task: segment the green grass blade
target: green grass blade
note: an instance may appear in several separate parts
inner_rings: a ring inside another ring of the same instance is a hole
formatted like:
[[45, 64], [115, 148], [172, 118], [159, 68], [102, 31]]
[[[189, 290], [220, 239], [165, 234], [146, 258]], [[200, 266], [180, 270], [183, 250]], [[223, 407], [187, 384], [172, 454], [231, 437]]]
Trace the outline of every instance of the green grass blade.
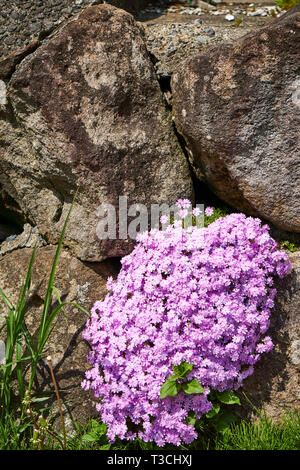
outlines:
[[69, 210], [65, 221], [63, 227], [58, 244], [56, 252], [54, 258], [48, 284], [44, 305], [41, 322], [39, 332], [39, 344], [44, 342], [45, 328], [47, 321], [48, 312], [50, 307], [53, 290], [54, 281], [57, 264], [62, 245], [68, 221], [74, 204], [77, 192], [77, 190]]
[[40, 347], [39, 352], [43, 352], [42, 351], [47, 341], [50, 336], [53, 329], [53, 327], [50, 332], [50, 329], [56, 317], [60, 311], [61, 310], [63, 310], [66, 305], [73, 305], [85, 313], [89, 316], [90, 316], [89, 312], [85, 309], [76, 303], [74, 302], [64, 302], [56, 307], [51, 313], [48, 317], [47, 320], [45, 327], [44, 338], [42, 342], [40, 343]]
[[14, 306], [12, 304], [5, 294], [1, 288], [0, 289], [0, 294], [3, 300], [9, 309], [10, 310], [15, 310]]
[[16, 309], [17, 319], [17, 329], [19, 330], [21, 327], [24, 320], [25, 313], [25, 309], [27, 297], [30, 287], [31, 283], [31, 279], [32, 269], [35, 258], [35, 256], [37, 248], [37, 241], [34, 246], [33, 250], [29, 264], [25, 281], [21, 290], [21, 292], [17, 305]]
[[52, 328], [50, 333], [50, 329], [52, 325], [53, 327], [53, 323], [60, 310], [63, 310], [64, 306], [68, 304], [69, 303], [63, 303], [59, 305], [47, 316], [46, 322], [44, 330], [44, 334], [41, 343], [40, 342], [39, 347], [38, 354], [40, 354], [43, 350], [45, 345], [48, 339], [49, 338], [53, 328]]
[[14, 349], [14, 333], [15, 329], [14, 327], [15, 319], [14, 310], [10, 310], [8, 315], [6, 319], [6, 362], [9, 362], [11, 357], [12, 357]]
[[22, 356], [21, 327], [24, 320], [26, 298], [30, 287], [32, 266], [34, 261], [36, 247], [35, 245], [31, 258], [27, 272], [26, 279], [20, 292], [16, 309], [1, 288], [0, 291], [0, 295], [6, 305], [9, 309], [5, 324], [1, 329], [2, 331], [5, 325], [6, 327], [6, 358], [4, 371], [2, 377], [2, 384], [1, 391], [5, 393], [6, 408], [8, 409], [10, 405], [11, 382], [13, 358], [14, 352], [16, 355], [16, 371], [19, 387], [19, 391], [21, 398], [24, 396], [24, 383], [22, 373], [22, 368], [20, 362]]
[[68, 305], [72, 305], [74, 306], [83, 312], [89, 317], [90, 317], [90, 312], [83, 307], [74, 302], [70, 302], [69, 304], [68, 302]]
[[[59, 305], [62, 305], [62, 303], [58, 289], [54, 286], [53, 287], [53, 291], [55, 294], [59, 303]], [[62, 312], [65, 320], [66, 326], [67, 328], [68, 326], [68, 322], [65, 312], [64, 308], [62, 308]]]
[[[53, 261], [47, 287], [43, 310], [40, 323], [39, 330], [38, 340], [35, 357], [33, 358], [30, 378], [29, 381], [28, 390], [31, 390], [36, 372], [38, 362], [40, 358], [47, 340], [49, 337], [49, 333], [51, 324], [54, 320], [56, 315], [49, 314], [49, 310], [51, 305], [52, 296], [54, 289], [54, 280], [59, 256], [62, 246], [65, 233], [70, 216], [76, 197], [78, 191], [77, 189], [72, 202], [65, 221], [63, 227], [59, 240], [55, 255]], [[62, 303], [59, 307], [61, 308]]]
[[25, 360], [30, 360], [31, 358], [31, 356], [27, 356], [25, 357], [20, 358], [22, 359], [11, 361], [10, 363], [6, 363], [6, 364], [0, 366], [0, 369], [4, 369], [12, 366], [13, 365], [17, 364], [18, 362], [27, 361]]
[[21, 360], [22, 358], [22, 338], [21, 334], [20, 334], [17, 340], [16, 347], [16, 361], [17, 359], [16, 367], [16, 371], [19, 388], [19, 392], [21, 400], [23, 400], [25, 394], [25, 390], [23, 377]]
[[31, 282], [32, 268], [34, 263], [37, 246], [37, 242], [36, 242], [33, 249], [28, 268], [25, 280], [21, 289], [15, 313], [16, 313], [13, 350], [14, 348], [16, 352], [16, 371], [19, 388], [19, 392], [21, 400], [24, 398], [25, 393], [25, 389], [21, 362], [22, 356], [22, 334], [24, 319], [26, 311], [26, 304], [27, 298], [30, 288]]
[[25, 341], [26, 345], [30, 352], [33, 358], [35, 357], [34, 345], [33, 344], [32, 338], [25, 323], [25, 321], [22, 327], [22, 331]]

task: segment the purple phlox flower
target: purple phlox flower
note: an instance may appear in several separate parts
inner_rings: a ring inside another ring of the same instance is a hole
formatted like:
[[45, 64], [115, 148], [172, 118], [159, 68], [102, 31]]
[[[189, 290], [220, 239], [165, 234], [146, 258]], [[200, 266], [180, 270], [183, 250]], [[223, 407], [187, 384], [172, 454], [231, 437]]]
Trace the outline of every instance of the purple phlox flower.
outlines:
[[[210, 390], [235, 390], [242, 386], [245, 378], [252, 374], [258, 359], [273, 348], [272, 340], [266, 333], [269, 327], [276, 289], [271, 288], [275, 276], [284, 276], [289, 272], [290, 263], [286, 254], [280, 251], [259, 219], [239, 214], [231, 214], [216, 220], [205, 228], [193, 227], [189, 234], [182, 226], [182, 220], [176, 221], [164, 230], [153, 229], [138, 236], [136, 246], [130, 254], [122, 258], [122, 267], [116, 280], [110, 277], [107, 282], [108, 293], [102, 301], [95, 302], [82, 337], [90, 342], [91, 350], [87, 359], [91, 366], [86, 372], [82, 385], [84, 390], [92, 390], [99, 402], [96, 406], [102, 420], [107, 426], [107, 438], [113, 443], [117, 438], [131, 440], [138, 437], [146, 442], [154, 442], [160, 446], [170, 443], [175, 445], [188, 444], [197, 438], [197, 431], [186, 419], [190, 410], [199, 419], [213, 407], [208, 398]], [[182, 390], [174, 397], [160, 398], [160, 390], [165, 381], [173, 372], [172, 366], [181, 364], [184, 360], [193, 363], [193, 368], [188, 378], [198, 380], [205, 390], [203, 394], [187, 394]], [[191, 207], [190, 201], [182, 199], [176, 205], [184, 212]], [[214, 209], [207, 207], [204, 214], [212, 215]]]
[[212, 207], [208, 206], [209, 207], [206, 207], [205, 211], [205, 215], [208, 216], [212, 216], [214, 212], [214, 209]]

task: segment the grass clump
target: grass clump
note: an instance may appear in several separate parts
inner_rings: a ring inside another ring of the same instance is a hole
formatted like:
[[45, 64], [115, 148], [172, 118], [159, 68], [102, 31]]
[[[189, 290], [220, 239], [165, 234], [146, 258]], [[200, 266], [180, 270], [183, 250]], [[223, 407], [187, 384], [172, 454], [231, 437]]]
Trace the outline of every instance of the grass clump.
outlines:
[[292, 8], [300, 3], [300, 0], [275, 0], [275, 3], [283, 10], [288, 10]]
[[[6, 306], [8, 310], [4, 323], [0, 328], [1, 336], [5, 339], [0, 341], [0, 447], [5, 449], [8, 445], [12, 448], [23, 448], [23, 444], [28, 446], [28, 435], [32, 434], [33, 446], [40, 428], [45, 427], [42, 418], [39, 426], [35, 420], [32, 410], [32, 406], [37, 406], [48, 398], [32, 392], [39, 361], [45, 356], [45, 349], [54, 327], [57, 315], [68, 303], [62, 303], [59, 294], [54, 284], [56, 269], [68, 221], [72, 210], [76, 195], [75, 195], [64, 224], [53, 261], [43, 305], [37, 338], [30, 334], [26, 324], [26, 316], [31, 284], [32, 269], [34, 264], [37, 248], [37, 243], [34, 247], [25, 278], [15, 306], [0, 287], [0, 297]], [[54, 295], [59, 304], [52, 309], [52, 301]], [[84, 308], [75, 303], [70, 303], [76, 307], [89, 314]], [[27, 367], [22, 367], [25, 361]], [[55, 380], [53, 376], [52, 378], [56, 387]]]
[[[222, 431], [218, 432], [211, 427], [204, 426], [202, 431], [199, 427], [199, 438], [189, 445], [177, 447], [169, 444], [161, 447], [151, 442], [144, 442], [137, 438], [133, 442], [117, 440], [114, 444], [110, 444], [106, 436], [106, 425], [91, 418], [86, 425], [74, 422], [76, 429], [72, 435], [67, 435], [65, 450], [112, 450], [116, 451], [167, 450], [218, 450], [300, 450], [300, 415], [298, 411], [293, 412], [284, 413], [280, 421], [276, 422], [264, 415], [258, 417], [257, 423], [244, 420], [232, 424]], [[49, 434], [45, 435], [41, 447], [41, 436], [37, 436], [31, 418], [15, 419], [14, 414], [9, 414], [4, 421], [0, 420], [0, 450], [61, 450], [62, 448], [57, 438]]]
[[216, 450], [300, 450], [300, 415], [296, 412], [291, 413], [287, 413], [282, 416], [281, 422], [275, 422], [263, 415], [256, 423], [250, 423], [246, 421], [241, 421], [241, 423], [233, 425], [224, 433], [221, 440], [217, 440], [216, 445]]

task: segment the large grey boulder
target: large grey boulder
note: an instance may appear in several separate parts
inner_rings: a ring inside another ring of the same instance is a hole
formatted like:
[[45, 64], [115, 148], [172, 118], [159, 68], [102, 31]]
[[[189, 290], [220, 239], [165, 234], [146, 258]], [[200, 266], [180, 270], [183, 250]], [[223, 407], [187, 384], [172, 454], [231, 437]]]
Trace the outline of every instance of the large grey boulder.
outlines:
[[173, 130], [172, 123], [139, 27], [131, 15], [110, 5], [98, 5], [85, 10], [18, 65], [9, 83], [4, 91], [1, 109], [0, 141], [2, 145], [0, 160], [0, 185], [17, 202], [31, 224], [35, 226], [48, 243], [57, 242], [76, 187], [79, 191], [68, 226], [65, 242], [76, 256], [83, 260], [100, 261], [108, 257], [125, 255], [131, 250], [134, 241], [130, 239], [99, 240], [96, 235], [98, 221], [97, 210], [100, 204], [108, 203], [118, 208], [119, 196], [127, 196], [129, 206], [134, 203], [142, 204], [163, 203], [174, 204], [179, 197], [192, 197], [192, 185], [187, 162]]
[[297, 9], [268, 26], [247, 35], [233, 43], [215, 47], [180, 64], [172, 78], [173, 112], [177, 129], [185, 138], [191, 161], [197, 176], [206, 182], [217, 196], [238, 210], [263, 218], [273, 223], [277, 228], [300, 233], [300, 203], [299, 192], [300, 170], [300, 61], [299, 57], [300, 41], [300, 13]]

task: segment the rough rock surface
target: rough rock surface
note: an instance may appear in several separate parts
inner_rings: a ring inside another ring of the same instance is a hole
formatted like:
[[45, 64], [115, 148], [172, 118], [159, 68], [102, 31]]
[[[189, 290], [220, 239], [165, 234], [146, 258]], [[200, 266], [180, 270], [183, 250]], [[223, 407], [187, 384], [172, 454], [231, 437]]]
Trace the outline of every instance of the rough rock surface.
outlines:
[[300, 13], [296, 11], [279, 19], [271, 25], [243, 37], [234, 44], [228, 44], [213, 48], [205, 53], [193, 57], [182, 63], [173, 76], [171, 84], [173, 93], [173, 112], [177, 129], [185, 138], [192, 163], [199, 178], [205, 180], [217, 196], [232, 206], [251, 215], [257, 215], [272, 222], [278, 228], [293, 232], [300, 232], [300, 209], [299, 190], [300, 172], [299, 159], [300, 151], [299, 130], [300, 126], [299, 101], [300, 85], [299, 77]]
[[[45, 357], [51, 354], [58, 388], [65, 391], [60, 393], [64, 406], [67, 428], [72, 431], [72, 415], [82, 423], [87, 422], [90, 416], [96, 416], [94, 405], [93, 395], [82, 390], [80, 384], [84, 377], [84, 373], [88, 366], [86, 359], [89, 350], [89, 346], [82, 337], [82, 331], [85, 325], [87, 318], [83, 312], [72, 305], [67, 305], [64, 310], [65, 314], [59, 313], [55, 326], [45, 351]], [[108, 260], [101, 263], [91, 263], [85, 264], [72, 256], [64, 249], [60, 254], [55, 279], [55, 285], [63, 302], [75, 302], [89, 311], [95, 301], [100, 300], [106, 295], [106, 281], [108, 276], [116, 276], [119, 270], [119, 262], [115, 260]], [[26, 324], [31, 334], [36, 334], [39, 325], [48, 281], [56, 247], [47, 246], [38, 249], [33, 267], [31, 290], [27, 305]], [[14, 305], [17, 301], [19, 290], [25, 277], [32, 251], [31, 249], [24, 248], [0, 257], [0, 286]], [[35, 386], [36, 391], [54, 390], [49, 368], [45, 360], [41, 360], [37, 374], [38, 382]], [[0, 325], [2, 325], [7, 308], [0, 299]], [[53, 403], [56, 410], [56, 399], [51, 399], [48, 404]], [[53, 306], [58, 305], [53, 296]], [[2, 332], [1, 340], [5, 339]]]
[[24, 58], [35, 50], [40, 44], [38, 40], [34, 40], [26, 46], [10, 53], [0, 61], [0, 78], [1, 80], [5, 79], [9, 79], [14, 71], [18, 63], [20, 63]]
[[[269, 417], [279, 419], [284, 410], [291, 411], [295, 409], [300, 411], [300, 251], [293, 253], [289, 253], [289, 258], [292, 264], [292, 270], [286, 278], [277, 282], [277, 293], [274, 308], [272, 312], [270, 328], [268, 332], [275, 346], [271, 352], [263, 356], [261, 360], [256, 364], [254, 374], [248, 378], [244, 383], [243, 391], [255, 406], [264, 409]], [[255, 414], [253, 409], [241, 394], [243, 409], [251, 414]], [[235, 411], [239, 411], [235, 406]]]
[[166, 77], [171, 75], [181, 64], [184, 60], [202, 52], [216, 45], [232, 42], [233, 43], [240, 37], [265, 25], [273, 21], [272, 17], [262, 18], [246, 18], [242, 23], [235, 27], [219, 16], [200, 15], [183, 15], [169, 10], [168, 14], [152, 20], [146, 21], [141, 17], [141, 21], [144, 28], [147, 40], [147, 48], [155, 58], [155, 66], [158, 76]]
[[109, 203], [118, 208], [119, 196], [128, 196], [128, 207], [132, 204], [173, 203], [180, 197], [192, 198], [192, 185], [187, 162], [173, 130], [170, 117], [140, 30], [132, 15], [109, 5], [99, 5], [87, 9], [18, 65], [6, 89], [6, 104], [1, 105], [3, 119], [0, 128], [2, 146], [0, 182], [7, 193], [18, 202], [26, 216], [48, 243], [57, 242], [76, 187], [80, 189], [68, 226], [65, 242], [80, 259], [98, 262], [108, 257], [125, 255], [131, 248], [132, 240], [97, 240], [96, 235], [97, 209], [101, 203]]
[[13, 227], [8, 225], [6, 229], [11, 231], [6, 236], [1, 239], [1, 223], [0, 226], [0, 255], [4, 255], [12, 251], [16, 250], [20, 248], [33, 248], [36, 243], [38, 247], [46, 245], [46, 243], [39, 234], [36, 227], [31, 227], [30, 224], [25, 224], [21, 233], [17, 234], [13, 231]]
[[102, 0], [65, 0], [0, 0], [0, 56], [4, 57], [12, 51], [26, 47], [32, 41], [46, 37], [49, 33], [69, 19], [73, 15], [94, 4], [109, 3], [132, 13], [138, 12], [142, 8], [147, 5], [148, 0], [110, 0], [105, 2]]

